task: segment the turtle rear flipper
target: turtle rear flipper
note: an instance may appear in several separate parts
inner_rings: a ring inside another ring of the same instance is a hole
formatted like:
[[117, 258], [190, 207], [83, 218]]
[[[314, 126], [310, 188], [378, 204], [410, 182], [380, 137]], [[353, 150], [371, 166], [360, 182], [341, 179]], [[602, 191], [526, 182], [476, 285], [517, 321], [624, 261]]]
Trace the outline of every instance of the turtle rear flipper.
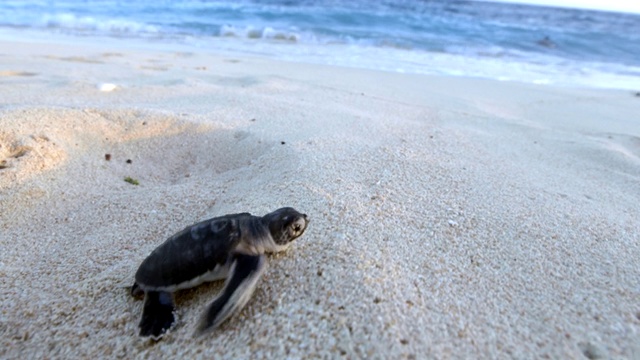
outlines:
[[208, 307], [203, 315], [196, 333], [201, 334], [215, 328], [231, 316], [242, 309], [246, 304], [250, 298], [255, 288], [256, 284], [266, 267], [266, 257], [263, 255], [255, 255], [235, 254], [231, 267], [230, 274], [221, 293]]
[[145, 299], [142, 316], [139, 325], [140, 331], [139, 335], [143, 337], [150, 337], [155, 340], [159, 340], [169, 328], [173, 325], [175, 318], [173, 313], [174, 307], [173, 297], [171, 293], [160, 291], [147, 291], [145, 294]]
[[142, 299], [143, 295], [144, 297], [144, 292], [136, 282], [134, 282], [134, 283], [130, 288], [130, 292], [131, 296], [137, 299]]

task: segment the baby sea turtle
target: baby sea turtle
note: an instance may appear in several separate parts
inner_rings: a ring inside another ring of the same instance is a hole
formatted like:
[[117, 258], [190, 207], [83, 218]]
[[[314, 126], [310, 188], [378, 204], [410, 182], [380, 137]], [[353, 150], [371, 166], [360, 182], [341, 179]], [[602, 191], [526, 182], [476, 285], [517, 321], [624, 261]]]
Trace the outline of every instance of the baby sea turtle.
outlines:
[[278, 252], [287, 249], [293, 241], [304, 233], [309, 221], [306, 214], [301, 213], [290, 207], [284, 207], [261, 217], [245, 213], [227, 215], [206, 220], [187, 227], [169, 238], [144, 260], [135, 274], [135, 282], [131, 289], [131, 294], [135, 297], [145, 294], [142, 317], [139, 324], [140, 336], [158, 339], [175, 323], [173, 293], [178, 290], [191, 288], [207, 282], [226, 278], [226, 282], [221, 292], [205, 311], [198, 327], [198, 334], [213, 329], [235, 313], [242, 309], [254, 291], [256, 283], [266, 267], [266, 253]]

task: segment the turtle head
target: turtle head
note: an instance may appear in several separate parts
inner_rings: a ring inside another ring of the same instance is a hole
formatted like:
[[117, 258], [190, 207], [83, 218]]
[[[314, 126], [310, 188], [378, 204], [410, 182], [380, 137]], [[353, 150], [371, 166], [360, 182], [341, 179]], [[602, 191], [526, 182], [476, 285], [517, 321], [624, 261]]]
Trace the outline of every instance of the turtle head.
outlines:
[[263, 217], [263, 223], [268, 226], [271, 235], [275, 243], [275, 247], [274, 251], [280, 251], [286, 249], [290, 244], [294, 240], [302, 235], [306, 229], [309, 222], [307, 215], [301, 213], [290, 207], [285, 207], [268, 214]]

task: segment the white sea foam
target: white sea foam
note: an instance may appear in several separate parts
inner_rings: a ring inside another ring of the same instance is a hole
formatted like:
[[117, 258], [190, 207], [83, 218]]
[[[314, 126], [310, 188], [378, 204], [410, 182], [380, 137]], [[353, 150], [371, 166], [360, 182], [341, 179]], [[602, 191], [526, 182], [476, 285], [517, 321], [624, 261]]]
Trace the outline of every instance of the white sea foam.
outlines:
[[232, 25], [223, 25], [220, 29], [219, 35], [225, 37], [236, 37], [252, 39], [260, 39], [281, 40], [293, 42], [297, 42], [303, 38], [301, 34], [295, 31], [278, 29], [271, 27], [256, 27], [251, 25], [243, 27], [236, 27]]
[[102, 20], [89, 16], [79, 16], [68, 13], [61, 13], [51, 15], [49, 14], [42, 16], [41, 25], [48, 28], [79, 31], [97, 31], [103, 33], [128, 33], [132, 34], [149, 33], [158, 33], [159, 29], [155, 26], [122, 19], [112, 19]]

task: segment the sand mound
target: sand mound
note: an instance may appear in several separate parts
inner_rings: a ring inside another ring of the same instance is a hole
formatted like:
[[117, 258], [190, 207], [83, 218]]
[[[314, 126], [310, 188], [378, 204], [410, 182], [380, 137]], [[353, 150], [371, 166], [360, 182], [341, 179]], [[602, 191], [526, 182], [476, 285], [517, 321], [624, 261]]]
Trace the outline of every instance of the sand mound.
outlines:
[[[217, 174], [249, 164], [270, 146], [245, 131], [235, 131], [183, 115], [157, 113], [132, 110], [61, 109], [56, 111], [34, 110], [21, 110], [2, 114], [3, 122], [8, 125], [0, 133], [0, 190], [16, 184], [16, 179], [24, 180], [71, 162], [71, 169], [65, 170], [77, 173], [76, 181], [93, 181], [102, 176], [110, 180], [119, 179], [118, 186], [126, 176], [138, 179], [144, 184], [166, 184], [176, 183], [193, 176]], [[185, 141], [185, 135], [189, 136], [189, 141]]]

